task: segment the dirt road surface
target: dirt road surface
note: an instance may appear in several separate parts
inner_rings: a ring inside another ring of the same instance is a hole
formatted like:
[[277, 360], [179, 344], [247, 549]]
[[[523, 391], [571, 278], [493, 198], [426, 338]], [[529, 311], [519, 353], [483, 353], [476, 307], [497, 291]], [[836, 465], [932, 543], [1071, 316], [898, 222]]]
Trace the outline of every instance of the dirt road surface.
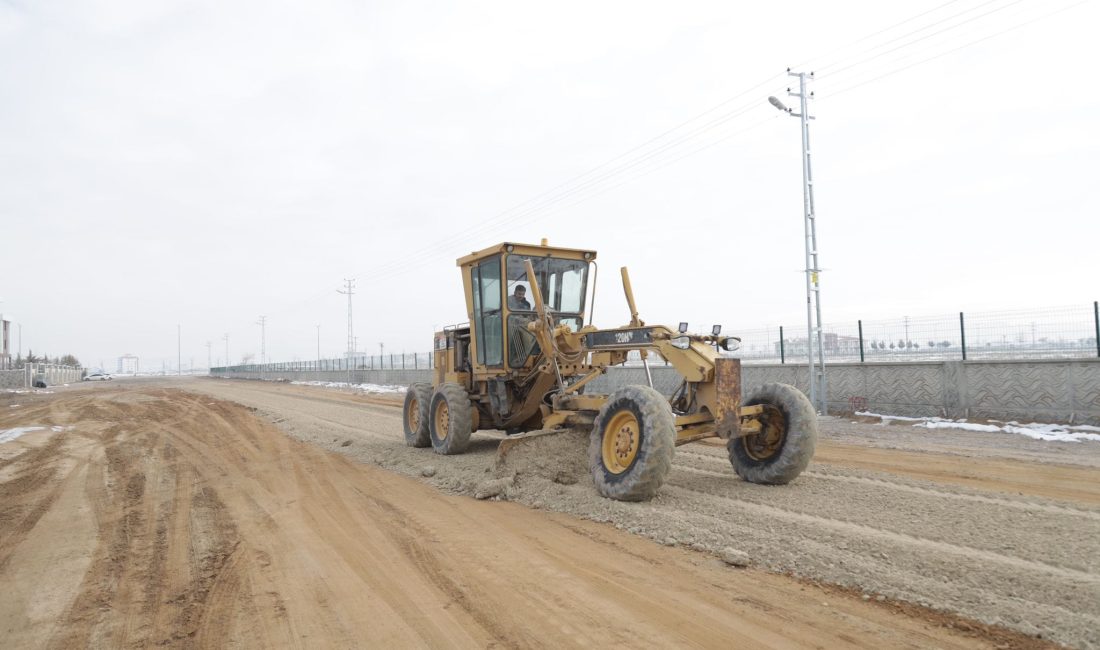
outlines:
[[[596, 498], [567, 436], [552, 436], [497, 462], [494, 438], [478, 434], [470, 454], [446, 458], [402, 446], [399, 410], [384, 400], [296, 386], [210, 380], [181, 383], [83, 386], [44, 395], [0, 396], [0, 428], [43, 426], [0, 446], [0, 633], [6, 647], [236, 646], [359, 647], [1044, 647], [1045, 639], [1096, 648], [1100, 603], [1098, 472], [1092, 465], [916, 451], [823, 441], [817, 462], [792, 486], [768, 489], [738, 481], [719, 449], [698, 444], [678, 449], [675, 471], [657, 501], [629, 505]], [[729, 547], [745, 552], [754, 568], [732, 569], [718, 558]], [[778, 570], [851, 588], [841, 589], [780, 575]], [[976, 624], [953, 612], [1015, 629]], [[474, 493], [516, 501], [470, 499]]]

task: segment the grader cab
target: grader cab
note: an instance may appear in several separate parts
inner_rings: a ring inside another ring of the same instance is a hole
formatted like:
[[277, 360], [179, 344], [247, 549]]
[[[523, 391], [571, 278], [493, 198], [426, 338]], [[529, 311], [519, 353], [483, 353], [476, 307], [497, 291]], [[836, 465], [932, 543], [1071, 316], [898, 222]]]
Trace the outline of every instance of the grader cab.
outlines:
[[[688, 333], [685, 322], [675, 329], [640, 321], [626, 267], [620, 269], [631, 316], [628, 325], [604, 330], [591, 325], [596, 272], [596, 251], [553, 247], [505, 243], [459, 258], [469, 323], [445, 328], [434, 336], [435, 373], [432, 384], [416, 383], [407, 390], [403, 417], [406, 444], [415, 447], [432, 447], [438, 454], [462, 454], [475, 430], [496, 429], [515, 439], [572, 429], [590, 430], [589, 464], [598, 492], [618, 500], [638, 501], [651, 499], [668, 476], [675, 446], [710, 437], [725, 438], [732, 468], [748, 482], [783, 485], [798, 476], [809, 463], [817, 441], [817, 420], [813, 407], [802, 393], [787, 384], [765, 384], [742, 402], [740, 361], [720, 354], [737, 349], [741, 341], [715, 329], [709, 334]], [[639, 352], [648, 383], [621, 387], [607, 394], [595, 394], [585, 389], [612, 366], [623, 365], [632, 351]], [[651, 354], [664, 360], [684, 378], [671, 397], [654, 390], [648, 362]]]

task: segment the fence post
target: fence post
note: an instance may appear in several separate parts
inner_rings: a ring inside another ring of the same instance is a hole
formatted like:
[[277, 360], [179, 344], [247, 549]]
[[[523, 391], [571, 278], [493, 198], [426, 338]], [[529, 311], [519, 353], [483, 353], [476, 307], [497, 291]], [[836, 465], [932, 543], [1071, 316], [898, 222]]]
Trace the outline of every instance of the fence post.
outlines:
[[779, 326], [779, 331], [781, 360], [781, 364], [785, 364], [785, 344], [784, 339], [783, 326]]
[[961, 338], [962, 356], [962, 360], [967, 360], [966, 349], [965, 326], [964, 316], [963, 311], [959, 313], [960, 328]]
[[864, 342], [862, 326], [862, 320], [858, 320], [859, 340], [860, 362], [864, 363], [865, 360], [864, 355]]
[[1094, 301], [1094, 322], [1096, 342], [1097, 356], [1100, 359], [1100, 301]]
[[402, 355], [402, 369], [405, 370], [406, 368], [406, 356], [404, 352]]

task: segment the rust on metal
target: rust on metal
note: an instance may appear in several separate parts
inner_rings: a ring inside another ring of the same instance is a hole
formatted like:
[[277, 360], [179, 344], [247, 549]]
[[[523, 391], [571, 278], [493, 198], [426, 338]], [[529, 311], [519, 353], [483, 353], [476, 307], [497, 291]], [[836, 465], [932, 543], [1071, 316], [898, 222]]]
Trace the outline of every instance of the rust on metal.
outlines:
[[733, 359], [720, 357], [715, 360], [715, 377], [716, 389], [715, 418], [717, 434], [721, 438], [726, 439], [739, 436], [740, 423], [741, 377], [741, 364], [739, 359]]

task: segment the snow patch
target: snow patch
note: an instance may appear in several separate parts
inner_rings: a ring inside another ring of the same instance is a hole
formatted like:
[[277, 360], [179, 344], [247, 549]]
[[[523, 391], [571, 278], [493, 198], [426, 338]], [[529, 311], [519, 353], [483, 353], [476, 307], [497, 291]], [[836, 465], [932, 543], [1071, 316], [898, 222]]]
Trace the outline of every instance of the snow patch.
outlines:
[[963, 419], [954, 420], [936, 417], [910, 417], [879, 414], [867, 411], [855, 412], [857, 416], [881, 418], [880, 424], [885, 425], [892, 421], [913, 422], [914, 427], [933, 429], [954, 429], [994, 433], [999, 432], [1023, 435], [1038, 440], [1063, 442], [1100, 441], [1100, 427], [1089, 425], [1070, 425], [1035, 423], [1022, 424], [1015, 421], [1005, 423], [995, 420], [989, 421], [997, 424], [984, 424], [970, 423]]
[[0, 443], [10, 442], [22, 436], [22, 435], [36, 431], [44, 430], [46, 427], [36, 426], [29, 427], [18, 427], [4, 430], [0, 430]]
[[344, 382], [302, 381], [292, 381], [291, 384], [296, 385], [303, 385], [337, 389], [348, 389], [359, 392], [373, 394], [400, 394], [405, 392], [407, 387], [398, 385], [356, 384]]

